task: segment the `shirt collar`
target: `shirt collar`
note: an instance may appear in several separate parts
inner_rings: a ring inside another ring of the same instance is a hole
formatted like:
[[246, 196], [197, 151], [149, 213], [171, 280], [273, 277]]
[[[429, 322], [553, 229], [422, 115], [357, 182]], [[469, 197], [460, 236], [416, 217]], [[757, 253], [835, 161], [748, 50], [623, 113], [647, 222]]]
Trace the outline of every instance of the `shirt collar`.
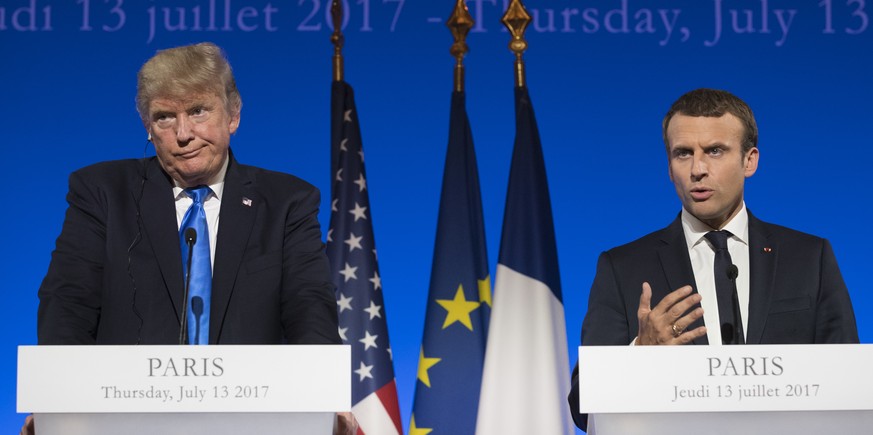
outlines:
[[[208, 186], [211, 190], [213, 195], [220, 201], [222, 196], [226, 173], [229, 163], [229, 158], [227, 155], [223, 164], [220, 170], [209, 182]], [[177, 201], [181, 197], [188, 197], [184, 194], [184, 190], [174, 178], [173, 180], [174, 187], [173, 188], [174, 197]]]
[[[689, 249], [700, 243], [708, 232], [714, 230], [710, 226], [704, 223], [683, 208], [681, 215], [681, 219], [686, 241]], [[748, 213], [744, 201], [743, 202], [740, 211], [723, 228], [731, 233], [733, 238], [748, 246]]]

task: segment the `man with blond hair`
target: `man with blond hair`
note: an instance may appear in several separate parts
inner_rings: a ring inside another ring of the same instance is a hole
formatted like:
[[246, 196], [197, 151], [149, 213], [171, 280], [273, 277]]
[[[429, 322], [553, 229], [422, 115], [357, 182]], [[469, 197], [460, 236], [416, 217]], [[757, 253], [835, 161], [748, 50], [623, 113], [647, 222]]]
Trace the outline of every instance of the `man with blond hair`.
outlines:
[[[230, 66], [220, 48], [209, 42], [160, 51], [139, 70], [136, 103], [146, 134], [155, 147], [156, 157], [98, 163], [71, 174], [66, 217], [46, 276], [39, 290], [38, 343], [43, 344], [172, 344], [180, 342], [196, 344], [339, 344], [336, 304], [317, 215], [320, 198], [318, 189], [296, 177], [237, 163], [230, 148], [231, 137], [239, 128], [242, 103]], [[192, 259], [202, 271], [204, 289], [196, 290]], [[193, 278], [186, 280], [189, 269]]]

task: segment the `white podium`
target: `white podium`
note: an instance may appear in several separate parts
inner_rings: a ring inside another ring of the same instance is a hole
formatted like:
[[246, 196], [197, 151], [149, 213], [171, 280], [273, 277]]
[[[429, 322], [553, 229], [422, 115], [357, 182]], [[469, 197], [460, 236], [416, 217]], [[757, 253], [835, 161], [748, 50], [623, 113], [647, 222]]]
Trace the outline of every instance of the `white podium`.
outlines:
[[20, 346], [18, 358], [18, 412], [34, 413], [36, 434], [40, 435], [163, 434], [235, 434], [247, 433], [270, 434], [332, 434], [334, 412], [350, 411], [351, 405], [350, 348], [345, 345], [305, 346]]
[[579, 347], [580, 412], [589, 414], [589, 434], [602, 435], [628, 434], [711, 435], [785, 434], [789, 435], [822, 434], [873, 434], [873, 345], [757, 345], [753, 346], [639, 346]]

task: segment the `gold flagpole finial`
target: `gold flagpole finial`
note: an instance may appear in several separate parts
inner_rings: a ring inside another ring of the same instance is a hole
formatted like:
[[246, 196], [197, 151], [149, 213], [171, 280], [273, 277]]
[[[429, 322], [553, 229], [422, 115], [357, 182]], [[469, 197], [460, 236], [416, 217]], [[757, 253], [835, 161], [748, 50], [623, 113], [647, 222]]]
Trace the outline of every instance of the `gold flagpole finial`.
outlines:
[[509, 44], [509, 48], [516, 56], [515, 64], [516, 82], [516, 87], [521, 87], [525, 86], [525, 71], [523, 58], [523, 54], [528, 45], [524, 37], [526, 29], [532, 20], [531, 17], [525, 9], [520, 0], [512, 0], [507, 9], [501, 21], [507, 28], [512, 35], [512, 39]]
[[456, 92], [464, 92], [464, 69], [463, 60], [465, 55], [469, 52], [469, 48], [466, 42], [466, 38], [470, 30], [474, 25], [474, 21], [471, 16], [464, 0], [457, 0], [453, 11], [446, 25], [450, 30], [455, 40], [450, 49], [451, 55], [456, 58], [456, 63], [454, 77], [454, 88]]
[[334, 81], [342, 81], [344, 78], [344, 72], [342, 50], [344, 42], [344, 37], [341, 30], [343, 18], [342, 0], [332, 0], [331, 9], [330, 9], [334, 31], [330, 39], [334, 45], [333, 68]]

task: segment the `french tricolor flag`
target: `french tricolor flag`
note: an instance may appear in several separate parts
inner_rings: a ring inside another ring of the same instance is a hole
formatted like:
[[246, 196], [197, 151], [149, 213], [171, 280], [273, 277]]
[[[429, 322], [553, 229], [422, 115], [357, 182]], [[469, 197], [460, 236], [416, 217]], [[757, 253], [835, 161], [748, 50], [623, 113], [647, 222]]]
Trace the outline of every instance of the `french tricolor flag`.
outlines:
[[516, 133], [495, 284], [480, 399], [476, 435], [532, 434], [545, 435], [574, 434], [574, 428], [566, 401], [569, 390], [569, 360], [554, 227], [542, 148], [531, 102], [526, 87], [516, 87]]

